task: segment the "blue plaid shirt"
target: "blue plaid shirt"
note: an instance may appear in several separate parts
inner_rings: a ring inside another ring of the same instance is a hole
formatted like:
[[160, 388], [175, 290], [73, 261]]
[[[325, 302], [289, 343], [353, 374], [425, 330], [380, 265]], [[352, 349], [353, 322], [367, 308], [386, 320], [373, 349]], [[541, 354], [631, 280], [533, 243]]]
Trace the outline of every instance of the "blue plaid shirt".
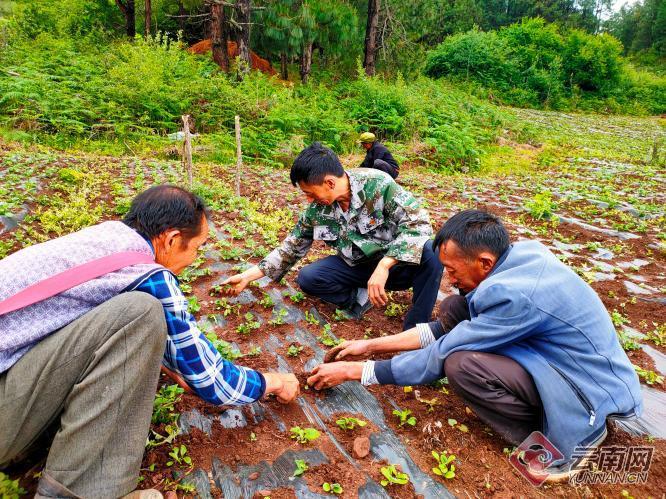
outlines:
[[197, 326], [195, 318], [188, 312], [188, 303], [179, 286], [177, 279], [171, 272], [165, 270], [153, 274], [138, 285], [135, 290], [145, 292], [159, 299], [163, 306], [168, 330], [167, 343], [163, 361], [165, 366], [181, 375], [198, 396], [211, 403], [218, 405], [239, 405], [252, 403], [257, 400], [264, 394], [266, 385], [262, 374], [251, 369], [238, 366], [222, 358], [218, 352]]

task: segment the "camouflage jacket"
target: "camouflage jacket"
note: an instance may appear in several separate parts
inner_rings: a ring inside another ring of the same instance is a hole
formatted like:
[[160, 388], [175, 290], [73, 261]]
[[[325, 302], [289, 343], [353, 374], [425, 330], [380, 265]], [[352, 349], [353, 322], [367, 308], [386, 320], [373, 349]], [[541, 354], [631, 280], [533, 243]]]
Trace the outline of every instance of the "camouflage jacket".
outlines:
[[402, 262], [420, 264], [423, 246], [433, 233], [427, 212], [413, 195], [399, 185], [389, 176], [381, 171], [369, 169], [356, 169], [345, 172], [349, 178], [351, 193], [350, 207], [344, 213], [337, 202], [327, 206], [311, 203], [301, 215], [295, 227], [283, 243], [259, 263], [259, 268], [273, 280], [280, 280], [298, 260], [307, 253], [314, 240], [322, 240], [329, 246], [336, 249], [339, 256], [350, 266], [376, 261], [385, 256], [393, 257]]

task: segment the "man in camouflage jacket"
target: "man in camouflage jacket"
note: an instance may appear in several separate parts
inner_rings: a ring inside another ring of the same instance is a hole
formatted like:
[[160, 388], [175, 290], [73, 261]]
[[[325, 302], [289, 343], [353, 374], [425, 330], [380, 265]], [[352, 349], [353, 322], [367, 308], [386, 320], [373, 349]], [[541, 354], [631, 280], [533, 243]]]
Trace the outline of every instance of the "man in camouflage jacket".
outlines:
[[321, 240], [338, 252], [302, 268], [296, 280], [303, 291], [336, 305], [353, 318], [360, 318], [371, 305], [384, 306], [389, 300], [384, 290], [397, 290], [413, 288], [413, 305], [404, 320], [405, 328], [413, 327], [417, 323], [429, 321], [436, 299], [443, 268], [432, 248], [430, 238], [432, 231], [428, 215], [414, 196], [400, 186], [388, 175], [378, 170], [362, 169], [345, 171], [333, 151], [316, 142], [302, 151], [292, 166], [291, 175], [292, 184], [299, 186], [310, 202], [289, 236], [259, 264], [227, 280], [233, 287], [231, 293], [238, 294], [252, 281], [265, 275], [278, 282], [300, 258], [306, 255], [314, 240]]

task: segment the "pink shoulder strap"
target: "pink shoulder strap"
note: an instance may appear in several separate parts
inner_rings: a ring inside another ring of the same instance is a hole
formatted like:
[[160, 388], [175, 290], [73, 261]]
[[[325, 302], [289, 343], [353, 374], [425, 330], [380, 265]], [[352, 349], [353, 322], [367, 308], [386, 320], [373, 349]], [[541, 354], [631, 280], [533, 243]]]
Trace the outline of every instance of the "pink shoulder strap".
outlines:
[[52, 297], [76, 286], [104, 275], [132, 265], [155, 263], [153, 257], [144, 253], [132, 251], [113, 254], [73, 267], [53, 276], [49, 277], [30, 286], [0, 302], [0, 315], [6, 314]]

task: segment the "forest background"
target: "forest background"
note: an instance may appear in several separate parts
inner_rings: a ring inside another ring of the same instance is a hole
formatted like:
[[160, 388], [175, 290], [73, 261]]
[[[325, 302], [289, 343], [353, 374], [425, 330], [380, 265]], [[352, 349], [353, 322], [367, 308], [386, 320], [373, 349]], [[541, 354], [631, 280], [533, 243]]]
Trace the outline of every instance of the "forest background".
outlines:
[[[181, 129], [181, 114], [191, 114], [197, 138], [194, 158], [226, 163], [234, 162], [234, 115], [240, 115], [243, 126], [243, 155], [249, 160], [276, 166], [288, 165], [303, 145], [318, 139], [343, 154], [355, 150], [359, 133], [369, 130], [394, 146], [400, 158], [417, 161], [441, 172], [477, 169], [483, 152], [507, 132], [520, 142], [530, 142], [530, 124], [517, 119], [508, 106], [609, 114], [654, 115], [666, 113], [666, 0], [643, 0], [617, 8], [610, 0], [293, 0], [54, 0], [0, 1], [0, 135], [9, 140], [117, 154], [174, 155], [174, 134]], [[277, 73], [274, 77], [250, 69], [250, 50], [270, 61]], [[213, 54], [195, 55], [183, 50], [195, 42], [212, 38]], [[228, 53], [226, 41], [234, 42], [238, 56]]]

